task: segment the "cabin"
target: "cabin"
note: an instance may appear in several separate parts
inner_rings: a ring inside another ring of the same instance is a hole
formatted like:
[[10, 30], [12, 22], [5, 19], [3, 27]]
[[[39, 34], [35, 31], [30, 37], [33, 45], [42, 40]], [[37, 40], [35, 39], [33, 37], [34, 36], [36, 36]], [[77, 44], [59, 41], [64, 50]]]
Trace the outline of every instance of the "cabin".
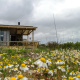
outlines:
[[[37, 27], [29, 26], [24, 26], [20, 25], [20, 22], [18, 22], [18, 25], [0, 25], [0, 46], [14, 46], [19, 47], [20, 46], [28, 48], [37, 48], [37, 45], [38, 41], [34, 41], [34, 31], [35, 31]], [[29, 35], [32, 34], [32, 39], [33, 40], [29, 41]], [[24, 41], [23, 36], [26, 35], [26, 39]]]

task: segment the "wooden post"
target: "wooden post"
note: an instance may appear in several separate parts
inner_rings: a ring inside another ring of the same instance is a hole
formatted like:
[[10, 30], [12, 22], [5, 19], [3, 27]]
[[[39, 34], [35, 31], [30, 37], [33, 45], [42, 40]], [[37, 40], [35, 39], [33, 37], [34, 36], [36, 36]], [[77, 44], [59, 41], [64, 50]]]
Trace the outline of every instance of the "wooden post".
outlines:
[[32, 32], [32, 41], [34, 41], [34, 29]]
[[30, 35], [27, 35], [27, 39], [26, 46], [28, 46], [29, 36]]
[[34, 29], [32, 32], [32, 38], [33, 48], [34, 50], [34, 41], [33, 43], [34, 39]]
[[29, 41], [29, 36], [27, 34], [27, 41]]

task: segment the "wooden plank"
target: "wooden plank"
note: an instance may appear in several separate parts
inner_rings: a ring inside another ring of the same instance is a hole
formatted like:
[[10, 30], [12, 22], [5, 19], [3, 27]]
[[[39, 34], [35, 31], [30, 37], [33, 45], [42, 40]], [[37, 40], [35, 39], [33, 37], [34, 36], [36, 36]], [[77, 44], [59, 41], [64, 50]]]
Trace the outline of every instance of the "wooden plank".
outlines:
[[[15, 44], [11, 45], [15, 47], [16, 45], [16, 47], [21, 46], [23, 46], [24, 48], [24, 46], [35, 49], [36, 47], [37, 49], [37, 45], [38, 41], [0, 41], [1, 42], [5, 43], [9, 42], [7, 43], [14, 42], [12, 43], [16, 42], [15, 45], [13, 45]], [[22, 45], [19, 45], [19, 43], [22, 43]], [[5, 46], [6, 46], [6, 45], [5, 44]], [[1, 46], [0, 45], [0, 47], [1, 47]], [[8, 46], [7, 45], [7, 47], [8, 47]]]

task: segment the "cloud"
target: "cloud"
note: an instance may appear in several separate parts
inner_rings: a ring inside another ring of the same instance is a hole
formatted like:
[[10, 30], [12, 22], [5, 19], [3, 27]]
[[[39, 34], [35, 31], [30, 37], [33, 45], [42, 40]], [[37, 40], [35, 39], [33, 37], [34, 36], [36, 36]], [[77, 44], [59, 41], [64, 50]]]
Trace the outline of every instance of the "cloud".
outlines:
[[8, 22], [13, 21], [13, 22], [16, 21], [21, 20], [26, 18], [26, 20], [29, 20], [32, 14], [33, 10], [33, 1], [31, 0], [6, 0], [8, 1], [4, 0], [0, 0], [2, 1], [0, 3], [4, 5], [1, 5], [0, 7], [0, 11], [1, 9], [0, 14], [0, 20], [4, 20], [2, 21], [6, 20], [4, 21], [10, 21]]
[[[18, 21], [20, 21], [22, 26], [23, 25], [38, 27], [36, 31], [35, 32], [35, 40], [39, 40], [44, 43], [48, 42], [49, 41], [57, 41], [56, 34], [55, 26], [54, 24], [54, 20], [55, 18], [56, 27], [57, 31], [58, 41], [62, 43], [62, 42], [73, 41], [75, 42], [80, 40], [79, 38], [80, 36], [79, 37], [80, 31], [79, 33], [80, 27], [80, 14], [79, 16], [80, 12], [80, 0], [0, 0], [0, 24], [17, 24]], [[53, 16], [54, 13], [54, 18]]]

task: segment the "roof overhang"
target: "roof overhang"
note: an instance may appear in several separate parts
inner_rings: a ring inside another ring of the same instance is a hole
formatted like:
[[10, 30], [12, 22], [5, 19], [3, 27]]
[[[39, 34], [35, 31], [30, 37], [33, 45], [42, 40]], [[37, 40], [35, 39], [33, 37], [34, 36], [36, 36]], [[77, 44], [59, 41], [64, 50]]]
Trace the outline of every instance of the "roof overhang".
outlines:
[[28, 35], [34, 30], [36, 30], [37, 27], [30, 26], [26, 26], [16, 25], [0, 25], [0, 30], [10, 30], [11, 34], [15, 34]]

